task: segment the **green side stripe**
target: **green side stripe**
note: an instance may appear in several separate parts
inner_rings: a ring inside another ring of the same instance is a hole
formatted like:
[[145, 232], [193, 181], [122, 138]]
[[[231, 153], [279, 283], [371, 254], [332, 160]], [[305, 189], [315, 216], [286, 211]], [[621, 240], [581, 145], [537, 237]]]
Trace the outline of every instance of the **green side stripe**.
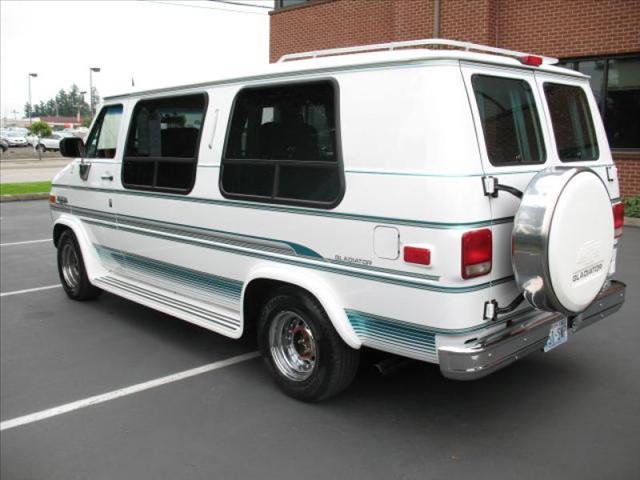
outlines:
[[236, 300], [240, 299], [242, 288], [242, 282], [227, 278], [204, 273], [131, 253], [124, 255], [120, 252], [105, 246], [96, 244], [95, 248], [101, 258], [106, 258], [112, 260], [122, 267], [143, 273], [166, 278], [180, 284], [199, 288], [208, 291]]
[[[143, 218], [128, 216], [118, 216], [119, 227], [115, 227], [116, 219], [115, 215], [78, 207], [73, 207], [73, 213], [82, 216], [86, 222], [110, 228], [118, 228], [136, 233], [138, 231], [132, 229], [138, 226], [147, 229], [152, 229], [161, 236], [165, 232], [165, 226], [157, 227], [152, 223], [161, 223], [156, 221], [150, 222]], [[278, 242], [289, 245], [298, 256], [363, 270], [433, 281], [438, 281], [440, 276], [392, 269], [356, 264], [324, 258], [314, 251], [296, 243], [270, 239], [261, 237], [247, 237]], [[170, 231], [169, 233], [198, 240], [200, 238], [192, 236], [191, 231], [200, 231], [206, 234], [210, 232], [217, 233], [223, 233], [239, 237], [244, 237], [244, 235], [228, 232], [206, 229], [198, 227], [188, 227], [188, 230], [182, 230], [178, 227], [187, 227], [182, 225], [166, 222], [166, 225], [175, 226], [175, 231]], [[94, 217], [99, 220], [111, 222], [115, 225], [107, 225], [95, 222], [85, 217]], [[69, 207], [52, 206], [53, 209], [65, 210]], [[249, 248], [261, 250], [260, 245], [250, 245]], [[143, 224], [141, 225], [126, 225], [126, 221]], [[223, 243], [218, 239], [210, 240]], [[262, 250], [271, 251], [263, 248]]]
[[346, 309], [345, 312], [356, 332], [361, 325], [382, 325], [388, 332], [394, 332], [396, 328], [402, 331], [415, 331], [421, 334], [424, 332], [434, 335], [446, 335], [455, 336], [466, 335], [491, 328], [505, 323], [515, 316], [533, 310], [528, 308], [500, 318], [499, 320], [488, 323], [487, 322], [473, 327], [458, 329], [451, 329], [423, 326], [410, 323], [401, 320], [380, 316], [373, 314], [351, 309]]
[[[166, 230], [174, 229], [176, 232], [170, 232], [180, 235], [187, 235], [192, 232], [200, 232], [204, 235], [221, 234], [248, 240], [265, 240], [270, 242], [283, 244], [291, 248], [296, 254], [311, 258], [321, 259], [323, 258], [320, 254], [305, 246], [293, 242], [243, 234], [232, 232], [185, 225], [166, 221], [151, 220], [140, 217], [125, 215], [116, 215], [101, 211], [76, 206], [64, 207], [57, 205], [53, 205], [52, 208], [61, 210], [65, 210], [71, 208], [72, 213], [83, 216], [91, 216], [97, 219], [113, 222], [127, 223], [126, 222], [142, 224], [142, 228], [146, 228]], [[214, 241], [221, 241], [219, 238]], [[252, 248], [257, 247], [252, 244]]]
[[415, 325], [394, 321], [380, 317], [363, 314], [352, 310], [346, 310], [347, 316], [357, 335], [364, 340], [362, 341], [371, 340], [389, 344], [419, 352], [435, 353], [435, 336], [433, 332]]
[[[416, 281], [385, 277], [364, 271], [362, 266], [350, 265], [345, 265], [359, 270], [347, 270], [340, 268], [335, 264], [329, 263], [322, 265], [311, 263], [295, 257], [288, 258], [252, 251], [240, 250], [222, 245], [213, 245], [183, 237], [177, 238], [158, 232], [145, 231], [123, 225], [116, 225], [112, 223], [104, 223], [94, 222], [89, 219], [83, 219], [88, 223], [132, 233], [196, 246], [241, 255], [254, 257], [292, 265], [304, 267], [336, 274], [358, 278], [389, 284], [425, 290], [449, 293], [463, 293], [481, 290], [514, 280], [512, 275], [481, 284], [456, 287], [428, 284]], [[398, 271], [386, 272], [382, 269], [376, 269], [376, 271], [407, 277], [406, 272]], [[437, 280], [425, 276], [420, 278], [427, 280]], [[58, 209], [63, 209], [67, 207], [54, 206]]]
[[[476, 291], [485, 289], [491, 286], [511, 281], [513, 276], [506, 277], [495, 281], [471, 286], [457, 287], [447, 287], [438, 285], [426, 284], [415, 281], [388, 278], [369, 274], [365, 272], [349, 271], [337, 268], [330, 265], [323, 265], [313, 264], [290, 258], [277, 257], [255, 252], [240, 251], [226, 246], [205, 244], [187, 239], [177, 239], [146, 231], [142, 231], [119, 226], [119, 229], [127, 232], [173, 241], [178, 241], [182, 243], [235, 254], [274, 261], [291, 265], [304, 267], [336, 274], [360, 278], [386, 284], [390, 284], [419, 289], [433, 291], [448, 293], [463, 293]], [[104, 227], [109, 225], [100, 224]]]

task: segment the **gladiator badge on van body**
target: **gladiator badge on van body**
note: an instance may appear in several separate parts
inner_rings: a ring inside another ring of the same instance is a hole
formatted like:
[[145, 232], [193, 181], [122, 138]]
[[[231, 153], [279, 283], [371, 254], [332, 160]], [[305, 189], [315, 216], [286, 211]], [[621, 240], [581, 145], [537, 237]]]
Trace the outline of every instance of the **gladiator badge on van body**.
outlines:
[[334, 258], [335, 261], [341, 263], [347, 263], [363, 265], [368, 266], [372, 265], [372, 261], [370, 260], [352, 257], [351, 256], [347, 256], [335, 255]]

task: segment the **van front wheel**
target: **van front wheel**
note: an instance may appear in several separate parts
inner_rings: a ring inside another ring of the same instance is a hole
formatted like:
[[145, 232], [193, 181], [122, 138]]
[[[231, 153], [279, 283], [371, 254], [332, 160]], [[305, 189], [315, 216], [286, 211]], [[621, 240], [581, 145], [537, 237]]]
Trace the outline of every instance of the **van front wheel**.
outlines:
[[74, 234], [71, 230], [65, 230], [61, 235], [58, 242], [57, 255], [58, 270], [61, 283], [67, 295], [71, 298], [75, 300], [81, 301], [93, 299], [99, 296], [102, 291], [90, 283], [85, 267], [81, 252], [76, 238]]
[[305, 292], [292, 287], [282, 287], [266, 302], [261, 311], [258, 328], [258, 341], [262, 355], [277, 384], [286, 394], [304, 401], [320, 401], [338, 393], [346, 388], [352, 381], [357, 371], [359, 360], [359, 351], [351, 348], [344, 343], [333, 327], [324, 310], [315, 298]]

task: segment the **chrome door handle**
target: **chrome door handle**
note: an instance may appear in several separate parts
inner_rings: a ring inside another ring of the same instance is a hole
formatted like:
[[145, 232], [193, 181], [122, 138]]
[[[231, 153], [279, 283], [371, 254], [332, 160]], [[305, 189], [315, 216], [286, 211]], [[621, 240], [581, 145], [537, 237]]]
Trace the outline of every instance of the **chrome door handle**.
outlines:
[[114, 178], [113, 175], [104, 175], [100, 177], [102, 180], [113, 181]]

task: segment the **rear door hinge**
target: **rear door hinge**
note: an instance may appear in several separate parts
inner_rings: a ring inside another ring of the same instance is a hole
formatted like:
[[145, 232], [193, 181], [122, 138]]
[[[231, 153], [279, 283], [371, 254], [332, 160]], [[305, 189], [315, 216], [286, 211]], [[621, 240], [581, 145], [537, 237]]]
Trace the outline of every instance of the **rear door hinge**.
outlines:
[[498, 302], [494, 299], [485, 302], [484, 306], [484, 310], [483, 319], [487, 321], [496, 321], [499, 315], [510, 313], [517, 309], [517, 308], [525, 299], [523, 294], [521, 293], [508, 305], [505, 307], [499, 307]]
[[520, 199], [523, 197], [523, 192], [518, 189], [514, 187], [509, 186], [500, 184], [497, 177], [491, 176], [483, 176], [482, 180], [484, 195], [494, 198], [498, 198], [498, 192], [501, 190], [511, 194]]

